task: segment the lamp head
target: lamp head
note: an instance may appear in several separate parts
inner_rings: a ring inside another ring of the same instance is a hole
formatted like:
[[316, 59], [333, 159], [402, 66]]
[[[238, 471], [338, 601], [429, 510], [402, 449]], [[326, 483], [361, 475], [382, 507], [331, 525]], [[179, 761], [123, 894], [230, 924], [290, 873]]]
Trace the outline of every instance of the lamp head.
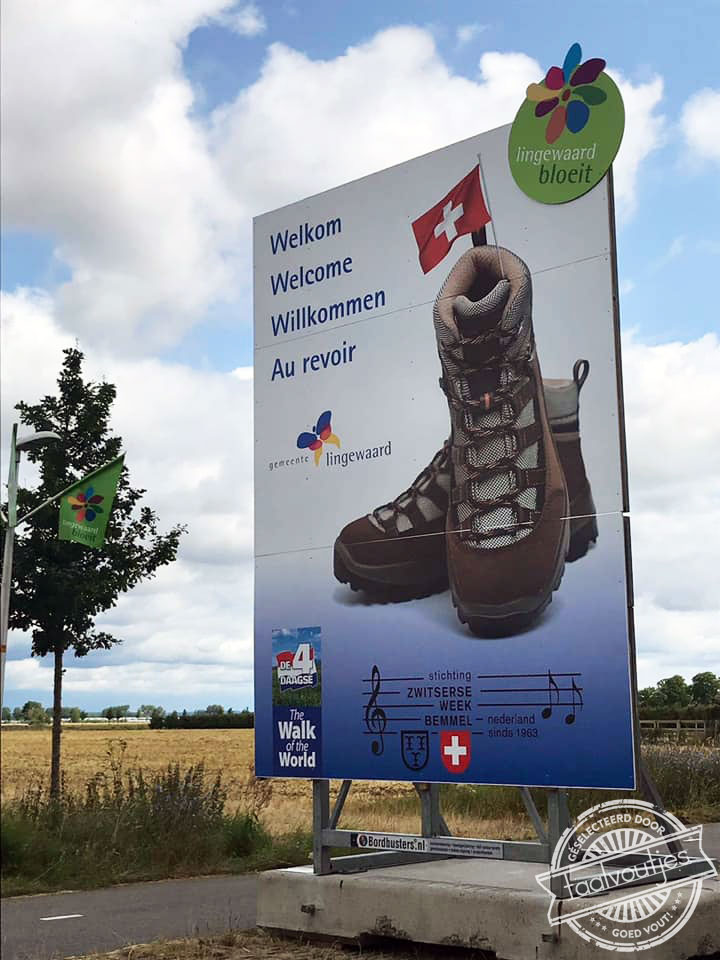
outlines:
[[61, 441], [63, 438], [53, 431], [40, 431], [25, 437], [16, 439], [15, 448], [18, 452], [26, 450], [32, 446], [37, 444], [41, 444], [50, 440], [56, 440]]

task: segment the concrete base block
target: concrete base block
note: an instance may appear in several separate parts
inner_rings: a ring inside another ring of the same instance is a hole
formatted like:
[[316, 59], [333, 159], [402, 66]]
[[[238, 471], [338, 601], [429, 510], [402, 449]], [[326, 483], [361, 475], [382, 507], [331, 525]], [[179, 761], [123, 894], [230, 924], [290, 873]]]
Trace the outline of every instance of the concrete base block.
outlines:
[[[609, 957], [609, 952], [586, 942], [563, 925], [551, 929], [547, 917], [549, 898], [539, 887], [534, 876], [543, 870], [540, 865], [487, 860], [459, 860], [455, 859], [372, 870], [364, 873], [316, 877], [308, 867], [269, 871], [259, 877], [257, 916], [258, 926], [271, 930], [356, 940], [379, 936], [424, 943], [476, 948], [494, 952], [501, 960], [585, 960], [588, 956]], [[708, 957], [720, 951], [720, 879], [704, 880], [703, 891], [695, 913], [685, 927], [664, 944], [642, 953], [644, 960], [687, 960], [692, 957]]]

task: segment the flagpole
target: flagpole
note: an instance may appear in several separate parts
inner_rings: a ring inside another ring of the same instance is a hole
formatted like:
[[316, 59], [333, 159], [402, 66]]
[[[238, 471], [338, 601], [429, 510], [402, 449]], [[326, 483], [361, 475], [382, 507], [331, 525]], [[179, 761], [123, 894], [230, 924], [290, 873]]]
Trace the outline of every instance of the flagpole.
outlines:
[[0, 587], [0, 706], [4, 705], [4, 684], [9, 618], [10, 589], [12, 577], [12, 567], [16, 518], [17, 490], [17, 481], [20, 452], [16, 449], [17, 424], [13, 424], [11, 436], [10, 459], [8, 481], [7, 527], [5, 533], [2, 568], [2, 579]]
[[125, 456], [122, 454], [73, 483], [46, 500], [42, 503], [27, 513], [17, 521], [17, 525], [23, 522], [40, 510], [79, 485], [84, 483], [102, 471], [112, 466]]
[[488, 212], [492, 226], [495, 243], [501, 274], [505, 278], [505, 274], [499, 245], [497, 240], [497, 236], [495, 222], [492, 212], [491, 206], [482, 164], [481, 154], [477, 153], [478, 165], [482, 192], [485, 199]]

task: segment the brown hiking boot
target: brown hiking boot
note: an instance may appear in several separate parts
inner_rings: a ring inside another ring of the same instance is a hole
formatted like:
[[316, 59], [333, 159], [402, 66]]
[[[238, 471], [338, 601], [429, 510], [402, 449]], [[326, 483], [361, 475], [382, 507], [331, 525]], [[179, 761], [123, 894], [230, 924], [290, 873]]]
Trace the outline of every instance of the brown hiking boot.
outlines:
[[[447, 554], [444, 538], [451, 480], [449, 439], [412, 485], [394, 500], [346, 526], [336, 540], [334, 552], [334, 573], [340, 582], [349, 584], [354, 591], [362, 590], [379, 602], [399, 601], [419, 598], [448, 589]], [[570, 547], [566, 561], [570, 562], [585, 555], [591, 542], [598, 538], [594, 504], [581, 453], [578, 419], [579, 415], [579, 394], [589, 372], [589, 361], [579, 359], [573, 367], [573, 379], [544, 379], [543, 384], [549, 421], [558, 449], [570, 500]]]
[[590, 366], [588, 360], [578, 359], [574, 365], [572, 381], [544, 379], [543, 383], [548, 414], [568, 490], [570, 507], [570, 544], [566, 561], [572, 562], [586, 555], [591, 544], [597, 540], [598, 532], [595, 506], [582, 455], [579, 428], [579, 397], [580, 391], [589, 373]]
[[441, 383], [449, 402], [452, 430], [450, 453], [453, 471], [446, 537], [450, 586], [459, 617], [477, 635], [512, 633], [529, 625], [547, 607], [562, 578], [569, 543], [568, 492], [549, 425], [532, 327], [532, 289], [529, 268], [510, 251], [495, 247], [475, 247], [464, 254], [451, 271], [435, 301], [434, 320], [443, 374]]
[[450, 483], [449, 440], [443, 446], [409, 488], [392, 501], [347, 525], [336, 540], [334, 550], [334, 575], [340, 582], [349, 584], [353, 590], [363, 590], [381, 602], [398, 601], [423, 597], [447, 589], [448, 584], [445, 539], [445, 529]]

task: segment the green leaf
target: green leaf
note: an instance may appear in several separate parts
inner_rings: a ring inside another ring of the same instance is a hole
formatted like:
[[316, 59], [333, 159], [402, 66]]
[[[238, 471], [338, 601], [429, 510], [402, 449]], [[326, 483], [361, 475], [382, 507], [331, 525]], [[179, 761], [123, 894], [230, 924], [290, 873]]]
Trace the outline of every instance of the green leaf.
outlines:
[[579, 96], [589, 105], [597, 105], [603, 103], [607, 97], [606, 93], [601, 88], [591, 85], [586, 85], [574, 89], [573, 93]]

